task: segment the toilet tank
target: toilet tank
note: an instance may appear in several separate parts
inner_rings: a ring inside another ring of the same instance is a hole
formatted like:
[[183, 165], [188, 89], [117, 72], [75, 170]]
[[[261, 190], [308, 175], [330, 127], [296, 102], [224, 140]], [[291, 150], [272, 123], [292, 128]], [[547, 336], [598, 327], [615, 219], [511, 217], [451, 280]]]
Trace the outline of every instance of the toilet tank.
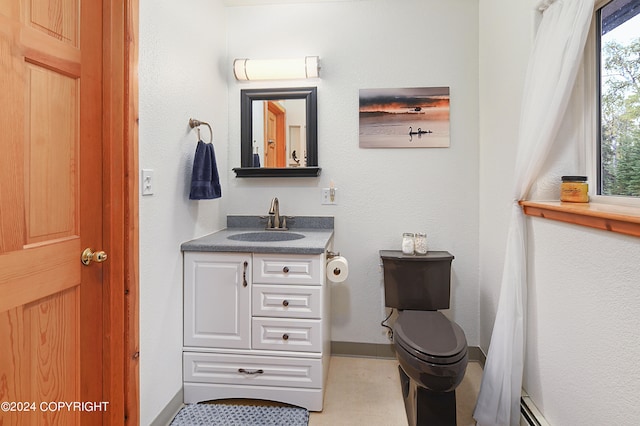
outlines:
[[425, 255], [405, 255], [401, 251], [389, 250], [381, 250], [379, 253], [383, 263], [384, 274], [385, 306], [402, 310], [431, 310], [448, 309], [450, 305], [450, 291], [451, 263], [455, 256], [445, 251], [430, 251]]

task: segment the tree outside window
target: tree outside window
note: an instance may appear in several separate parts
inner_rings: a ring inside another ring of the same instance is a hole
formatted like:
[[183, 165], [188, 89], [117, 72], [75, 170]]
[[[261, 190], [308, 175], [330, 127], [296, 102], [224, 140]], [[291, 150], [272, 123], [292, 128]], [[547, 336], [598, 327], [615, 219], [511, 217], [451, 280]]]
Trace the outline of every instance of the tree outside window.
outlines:
[[600, 15], [601, 30], [600, 83], [600, 159], [599, 194], [606, 195], [640, 197], [640, 0], [614, 1], [601, 8]]

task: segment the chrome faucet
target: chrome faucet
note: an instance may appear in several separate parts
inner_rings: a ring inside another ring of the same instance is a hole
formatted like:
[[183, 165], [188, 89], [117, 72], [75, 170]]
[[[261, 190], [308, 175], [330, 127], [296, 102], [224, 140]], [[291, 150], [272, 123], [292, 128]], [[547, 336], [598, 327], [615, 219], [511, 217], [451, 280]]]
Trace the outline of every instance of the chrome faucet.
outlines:
[[279, 207], [279, 202], [277, 197], [274, 197], [271, 202], [269, 213], [269, 217], [266, 229], [269, 230], [287, 230], [286, 222], [286, 218], [280, 216]]

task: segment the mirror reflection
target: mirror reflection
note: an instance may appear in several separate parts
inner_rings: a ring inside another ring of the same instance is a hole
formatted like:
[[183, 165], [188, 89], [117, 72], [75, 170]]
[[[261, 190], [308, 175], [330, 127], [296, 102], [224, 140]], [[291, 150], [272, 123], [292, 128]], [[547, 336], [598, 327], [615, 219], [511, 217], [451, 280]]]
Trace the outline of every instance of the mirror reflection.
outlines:
[[306, 112], [306, 99], [277, 99], [275, 100], [252, 100], [252, 131], [253, 167], [279, 168], [292, 167], [307, 167]]
[[263, 89], [241, 89], [241, 101], [240, 105], [241, 121], [241, 166], [233, 169], [238, 177], [317, 177], [321, 170], [318, 164], [317, 117], [317, 87], [297, 87], [295, 88]]

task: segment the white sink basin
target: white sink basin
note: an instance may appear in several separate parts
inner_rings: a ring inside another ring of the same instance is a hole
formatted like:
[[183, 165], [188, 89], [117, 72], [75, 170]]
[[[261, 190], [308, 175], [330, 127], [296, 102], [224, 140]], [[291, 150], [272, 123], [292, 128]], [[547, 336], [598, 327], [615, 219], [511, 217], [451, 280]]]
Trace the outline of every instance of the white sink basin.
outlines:
[[227, 238], [231, 240], [251, 242], [267, 242], [290, 241], [305, 238], [305, 235], [293, 232], [283, 231], [253, 231], [249, 232], [244, 232], [228, 236]]

